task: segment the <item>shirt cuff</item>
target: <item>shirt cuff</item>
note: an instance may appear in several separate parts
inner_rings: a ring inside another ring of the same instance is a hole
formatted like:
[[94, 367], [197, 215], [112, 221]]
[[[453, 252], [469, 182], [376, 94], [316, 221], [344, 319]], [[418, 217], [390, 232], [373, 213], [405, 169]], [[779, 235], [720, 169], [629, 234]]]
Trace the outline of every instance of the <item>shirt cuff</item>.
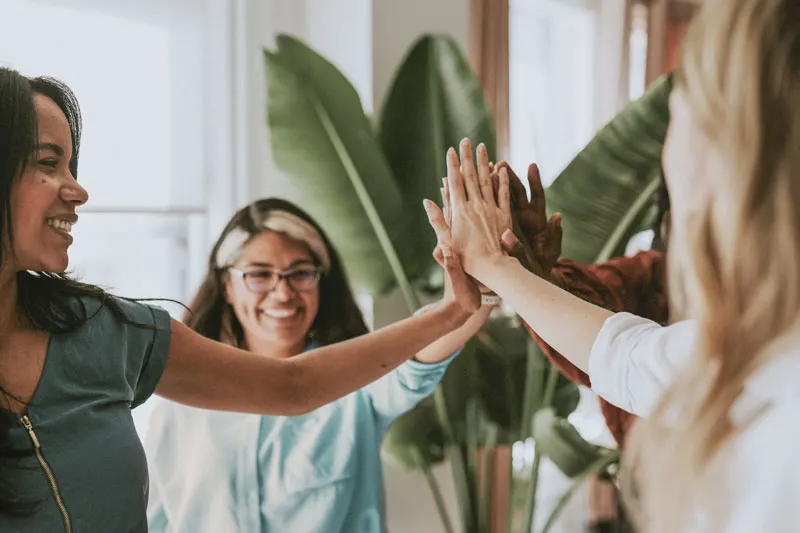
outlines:
[[404, 365], [408, 367], [414, 374], [423, 375], [443, 369], [446, 369], [449, 365], [462, 351], [462, 349], [458, 349], [446, 358], [441, 361], [429, 363], [418, 361], [412, 358], [407, 361]]

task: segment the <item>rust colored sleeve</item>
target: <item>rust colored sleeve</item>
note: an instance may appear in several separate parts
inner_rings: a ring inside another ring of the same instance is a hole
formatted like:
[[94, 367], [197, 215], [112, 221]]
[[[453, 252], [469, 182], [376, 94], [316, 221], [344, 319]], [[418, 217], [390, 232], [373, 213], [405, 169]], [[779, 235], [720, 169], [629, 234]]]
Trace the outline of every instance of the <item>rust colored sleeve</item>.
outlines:
[[[646, 251], [631, 257], [616, 258], [598, 265], [586, 265], [567, 259], [561, 259], [554, 268], [553, 273], [561, 287], [573, 294], [587, 301], [615, 312], [627, 311], [660, 322], [666, 322], [666, 297], [664, 287], [664, 257], [660, 252]], [[526, 324], [528, 330], [547, 356], [564, 375], [576, 382], [590, 387], [589, 377], [546, 343]]]

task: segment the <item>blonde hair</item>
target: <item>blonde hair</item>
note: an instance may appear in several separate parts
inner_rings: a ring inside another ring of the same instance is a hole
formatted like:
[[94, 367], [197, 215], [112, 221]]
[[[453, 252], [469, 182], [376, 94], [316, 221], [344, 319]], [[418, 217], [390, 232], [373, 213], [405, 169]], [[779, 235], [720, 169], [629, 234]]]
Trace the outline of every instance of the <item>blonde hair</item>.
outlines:
[[670, 296], [674, 318], [692, 317], [698, 321], [698, 343], [692, 364], [669, 390], [651, 417], [639, 423], [632, 435], [624, 465], [623, 487], [633, 519], [641, 533], [671, 533], [688, 530], [699, 518], [710, 531], [719, 530], [726, 517], [726, 490], [713, 467], [741, 427], [732, 423], [730, 411], [744, 389], [747, 378], [777, 353], [776, 343], [796, 326], [800, 312], [800, 126], [800, 2], [796, 0], [710, 0], [701, 8], [686, 37], [682, 67], [677, 86], [689, 106], [693, 120], [709, 142], [721, 167], [691, 178], [703, 183], [700, 209], [684, 216], [673, 216], [673, 232], [670, 244]]

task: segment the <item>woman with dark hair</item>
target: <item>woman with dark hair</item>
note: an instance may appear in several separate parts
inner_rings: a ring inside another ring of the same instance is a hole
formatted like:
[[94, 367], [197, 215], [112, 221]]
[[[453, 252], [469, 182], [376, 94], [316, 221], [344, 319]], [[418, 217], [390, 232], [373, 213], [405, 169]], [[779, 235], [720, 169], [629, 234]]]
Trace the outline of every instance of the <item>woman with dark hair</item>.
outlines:
[[99, 288], [72, 280], [62, 272], [67, 268], [72, 225], [77, 222], [76, 211], [89, 197], [76, 180], [80, 133], [80, 112], [70, 90], [53, 79], [29, 79], [12, 70], [0, 68], [0, 385], [0, 531], [94, 532], [99, 531], [145, 532], [148, 478], [144, 453], [129, 412], [155, 392], [171, 400], [201, 408], [267, 414], [302, 415], [373, 382], [444, 335], [461, 327], [480, 306], [481, 296], [448, 249], [443, 263], [453, 289], [427, 312], [363, 336], [327, 346], [290, 358], [265, 357], [206, 338], [173, 319], [162, 309], [111, 296]]
[[[150, 531], [182, 533], [287, 531], [325, 533], [377, 533], [385, 531], [380, 442], [393, 421], [435, 390], [455, 352], [482, 326], [492, 307], [486, 305], [459, 329], [425, 348], [382, 379], [313, 412], [299, 416], [268, 416], [214, 412], [163, 402], [154, 411], [146, 445], [150, 466], [151, 492], [148, 513]], [[266, 356], [292, 358], [304, 352], [365, 334], [367, 329], [348, 284], [338, 255], [321, 228], [303, 210], [278, 198], [256, 201], [233, 215], [210, 254], [207, 275], [186, 316], [186, 323], [204, 336]]]

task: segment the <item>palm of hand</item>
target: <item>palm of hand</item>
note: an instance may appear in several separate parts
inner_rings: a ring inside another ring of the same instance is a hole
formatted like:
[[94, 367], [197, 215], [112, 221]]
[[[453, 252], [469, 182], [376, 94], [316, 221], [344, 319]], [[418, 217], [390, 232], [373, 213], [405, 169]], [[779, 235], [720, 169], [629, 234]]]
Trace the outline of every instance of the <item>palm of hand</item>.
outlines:
[[507, 174], [500, 178], [496, 201], [494, 195], [494, 183], [499, 180], [489, 169], [488, 155], [484, 146], [479, 146], [477, 152], [477, 174], [472, 160], [472, 148], [466, 139], [461, 145], [461, 159], [452, 151], [448, 153], [448, 178], [444, 180], [444, 187], [442, 193], [445, 218], [450, 229], [452, 246], [462, 257], [466, 272], [474, 271], [475, 263], [487, 257], [504, 253], [499, 238], [506, 229], [511, 229], [513, 221], [510, 213], [509, 200], [508, 179]]

